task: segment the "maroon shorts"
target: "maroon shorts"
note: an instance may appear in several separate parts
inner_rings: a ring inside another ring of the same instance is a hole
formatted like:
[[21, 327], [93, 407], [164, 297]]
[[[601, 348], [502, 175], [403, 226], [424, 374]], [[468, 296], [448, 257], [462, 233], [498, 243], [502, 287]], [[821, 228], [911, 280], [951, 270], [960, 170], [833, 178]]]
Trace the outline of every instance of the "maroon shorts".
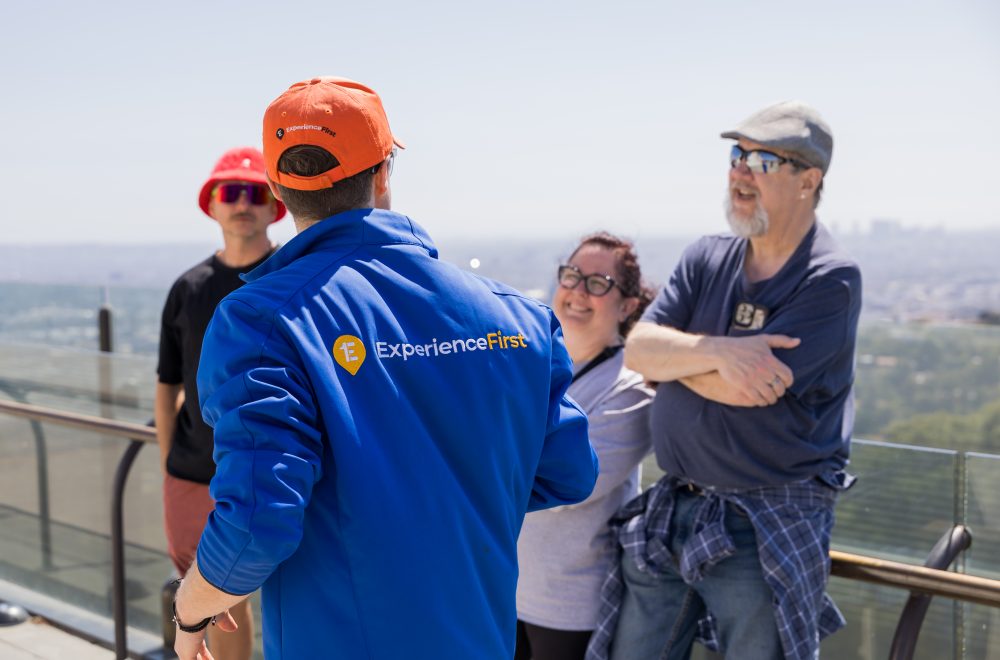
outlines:
[[168, 553], [181, 577], [185, 575], [196, 557], [197, 546], [209, 515], [214, 508], [214, 501], [209, 494], [209, 485], [185, 480], [166, 474], [163, 481], [164, 519]]

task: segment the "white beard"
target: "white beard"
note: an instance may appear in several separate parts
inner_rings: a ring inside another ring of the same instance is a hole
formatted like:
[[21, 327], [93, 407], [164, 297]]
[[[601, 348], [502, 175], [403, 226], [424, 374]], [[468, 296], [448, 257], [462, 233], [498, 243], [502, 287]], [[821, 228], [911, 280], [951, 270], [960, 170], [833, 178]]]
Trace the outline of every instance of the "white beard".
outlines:
[[755, 206], [753, 213], [748, 217], [738, 215], [732, 207], [731, 192], [727, 190], [724, 201], [724, 206], [727, 220], [733, 233], [740, 238], [749, 238], [761, 236], [767, 232], [769, 225], [769, 216], [758, 201]]

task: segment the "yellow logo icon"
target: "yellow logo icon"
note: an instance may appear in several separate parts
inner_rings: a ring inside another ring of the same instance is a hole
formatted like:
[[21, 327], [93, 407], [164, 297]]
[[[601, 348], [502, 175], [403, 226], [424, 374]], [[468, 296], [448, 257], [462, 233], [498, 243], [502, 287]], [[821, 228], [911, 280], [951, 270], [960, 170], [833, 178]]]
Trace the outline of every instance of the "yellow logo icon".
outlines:
[[351, 335], [341, 335], [335, 342], [332, 351], [335, 361], [352, 375], [356, 375], [366, 357], [366, 351], [363, 343], [359, 338]]

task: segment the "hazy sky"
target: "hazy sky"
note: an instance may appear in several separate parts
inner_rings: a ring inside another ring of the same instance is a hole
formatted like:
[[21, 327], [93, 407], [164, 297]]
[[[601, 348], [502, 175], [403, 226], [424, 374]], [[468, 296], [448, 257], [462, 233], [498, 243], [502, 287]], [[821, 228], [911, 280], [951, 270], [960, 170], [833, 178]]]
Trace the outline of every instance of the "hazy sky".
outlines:
[[[216, 240], [217, 228], [196, 207], [196, 193], [221, 151], [240, 144], [259, 145], [263, 110], [288, 84], [317, 75], [340, 75], [368, 83], [382, 95], [394, 131], [409, 147], [398, 157], [393, 178], [394, 206], [442, 237], [575, 236], [597, 227], [639, 237], [663, 234], [691, 235], [721, 230], [728, 144], [717, 135], [767, 103], [795, 97], [816, 106], [834, 129], [835, 149], [819, 217], [843, 229], [864, 228], [872, 218], [895, 218], [910, 227], [1000, 228], [998, 164], [1000, 153], [1000, 4], [996, 0], [787, 2], [432, 2], [48, 2], [6, 1], [0, 28], [3, 225], [0, 243], [187, 242]], [[285, 241], [294, 228], [284, 220], [276, 236]]]

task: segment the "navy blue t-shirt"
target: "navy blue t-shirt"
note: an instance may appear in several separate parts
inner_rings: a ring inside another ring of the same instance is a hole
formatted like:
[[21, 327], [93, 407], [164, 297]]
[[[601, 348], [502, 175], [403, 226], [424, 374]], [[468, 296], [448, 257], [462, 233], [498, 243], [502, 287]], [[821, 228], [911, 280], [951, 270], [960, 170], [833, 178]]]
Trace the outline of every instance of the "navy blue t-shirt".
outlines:
[[861, 275], [855, 262], [840, 252], [828, 231], [817, 223], [778, 273], [764, 281], [749, 283], [742, 269], [748, 241], [730, 235], [706, 236], [687, 248], [671, 278], [641, 319], [696, 334], [739, 337], [762, 333], [786, 335], [802, 339], [797, 348], [773, 351], [794, 373], [794, 383], [776, 404], [764, 407], [736, 407], [707, 400], [677, 381], [659, 384], [651, 413], [654, 446], [659, 466], [668, 473], [702, 485], [726, 489], [739, 489], [788, 483], [842, 468], [846, 465], [853, 422], [853, 382], [855, 341], [861, 305]]

